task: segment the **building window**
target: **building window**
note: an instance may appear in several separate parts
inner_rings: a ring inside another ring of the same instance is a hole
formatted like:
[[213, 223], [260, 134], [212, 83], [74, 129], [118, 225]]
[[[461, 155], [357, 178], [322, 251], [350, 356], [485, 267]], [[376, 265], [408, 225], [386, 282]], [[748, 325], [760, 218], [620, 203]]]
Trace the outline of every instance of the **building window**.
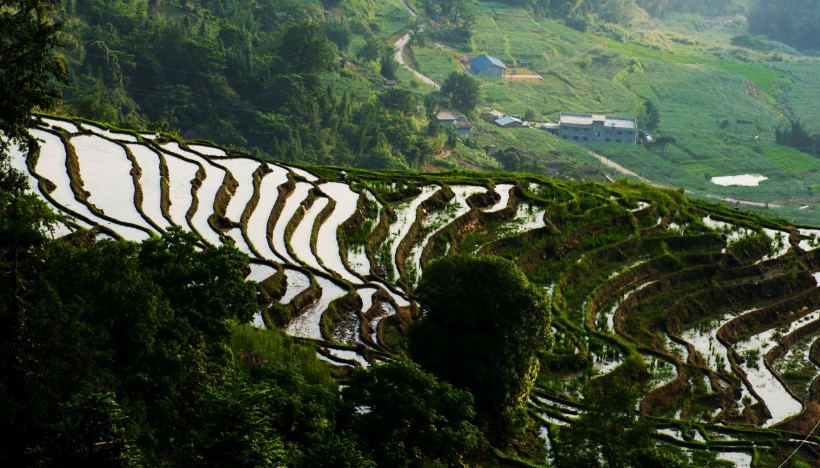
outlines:
[[573, 140], [577, 141], [578, 140], [578, 136], [577, 135], [573, 137]]
[[583, 141], [588, 141], [588, 137], [586, 136], [584, 136], [583, 139]]
[[563, 139], [567, 140], [565, 139], [567, 139], [567, 135], [563, 135]]
[[604, 141], [609, 142], [611, 141], [610, 138], [605, 138], [607, 139]]
[[623, 133], [621, 131], [617, 131], [617, 135], [621, 135]]

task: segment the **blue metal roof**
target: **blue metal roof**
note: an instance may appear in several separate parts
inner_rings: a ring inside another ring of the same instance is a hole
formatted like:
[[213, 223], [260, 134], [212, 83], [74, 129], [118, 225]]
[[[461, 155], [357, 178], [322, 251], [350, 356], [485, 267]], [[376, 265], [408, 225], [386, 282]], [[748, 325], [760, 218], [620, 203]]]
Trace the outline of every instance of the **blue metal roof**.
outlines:
[[519, 119], [513, 117], [507, 116], [494, 120], [496, 124], [503, 127], [512, 123], [516, 122], [520, 123], [523, 122]]
[[468, 61], [473, 69], [480, 70], [491, 66], [495, 66], [504, 69], [508, 69], [500, 60], [485, 54], [473, 58]]

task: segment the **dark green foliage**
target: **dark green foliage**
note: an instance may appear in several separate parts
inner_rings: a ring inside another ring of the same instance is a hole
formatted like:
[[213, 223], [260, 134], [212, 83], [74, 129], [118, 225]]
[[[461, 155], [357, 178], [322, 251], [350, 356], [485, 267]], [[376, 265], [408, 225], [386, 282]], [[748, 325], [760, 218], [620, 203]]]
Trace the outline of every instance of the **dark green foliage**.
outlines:
[[392, 80], [396, 80], [396, 73], [398, 65], [393, 56], [392, 51], [388, 51], [382, 55], [380, 62], [380, 73], [385, 79]]
[[476, 0], [425, 0], [422, 2], [425, 12], [432, 17], [442, 19], [447, 19], [457, 25], [464, 31], [468, 33], [472, 30], [475, 20], [475, 12]]
[[353, 36], [348, 22], [328, 22], [325, 26], [325, 31], [327, 38], [337, 46], [342, 51], [346, 50], [350, 44]]
[[465, 112], [469, 112], [473, 110], [477, 103], [480, 91], [480, 82], [476, 79], [466, 74], [457, 72], [452, 72], [448, 77], [441, 89], [441, 95], [442, 99], [446, 105], [450, 105]]
[[45, 439], [42, 444], [31, 449], [32, 455], [36, 456], [40, 464], [52, 466], [56, 465], [81, 466], [99, 465], [104, 466], [140, 466], [143, 461], [140, 451], [126, 432], [127, 419], [112, 393], [103, 394], [73, 395], [69, 402], [59, 403], [54, 423], [47, 425]]
[[273, 428], [276, 415], [268, 411], [270, 404], [266, 399], [269, 395], [270, 387], [261, 385], [252, 387], [244, 380], [239, 379], [216, 388], [208, 388], [202, 402], [202, 410], [198, 414], [200, 422], [193, 437], [197, 439], [192, 442], [194, 449], [187, 463], [194, 466], [275, 466], [283, 464], [286, 456], [284, 445]]
[[[202, 0], [189, 9], [167, 4], [145, 9], [144, 2], [130, 0], [119, 2], [89, 2], [69, 3], [66, 8], [66, 37], [77, 38], [63, 50], [70, 64], [70, 84], [61, 88], [69, 105], [85, 117], [131, 128], [150, 128], [207, 138], [225, 145], [243, 148], [259, 156], [316, 163], [404, 168], [434, 152], [426, 136], [415, 131], [409, 132], [411, 149], [406, 148], [407, 138], [394, 140], [385, 121], [412, 128], [417, 124], [402, 108], [388, 109], [374, 102], [375, 93], [364, 76], [355, 76], [345, 64], [352, 62], [357, 68], [385, 55], [385, 76], [394, 77], [395, 65], [385, 49], [383, 39], [373, 34], [367, 25], [370, 18], [360, 11], [343, 21], [316, 22], [322, 11], [318, 5], [289, 1], [257, 0], [230, 2], [223, 0]], [[347, 51], [358, 34], [366, 43], [359, 51]]]
[[294, 73], [311, 73], [329, 69], [335, 54], [332, 46], [317, 23], [309, 22], [304, 22], [289, 27], [285, 33], [281, 43], [280, 56], [287, 68]]
[[761, 0], [755, 0], [750, 7], [747, 16], [747, 20], [750, 33], [763, 35], [801, 49], [820, 49], [820, 38], [816, 33], [816, 26], [820, 20], [820, 0], [784, 0], [777, 2], [772, 2]]
[[469, 389], [475, 397], [477, 410], [495, 424], [493, 436], [503, 437], [517, 409], [523, 406], [535, 381], [539, 368], [538, 356], [551, 347], [552, 337], [549, 332], [550, 314], [545, 295], [541, 289], [529, 283], [524, 275], [513, 262], [497, 257], [460, 256], [449, 256], [432, 263], [424, 272], [417, 293], [425, 314], [410, 330], [409, 351], [414, 360], [439, 377], [459, 387]]
[[47, 81], [53, 78], [61, 79], [65, 75], [64, 63], [53, 56], [53, 49], [58, 45], [58, 32], [62, 26], [54, 20], [55, 7], [60, 3], [53, 0], [0, 0], [0, 84], [0, 131], [7, 137], [0, 140], [0, 156], [5, 152], [10, 141], [26, 144], [30, 115], [35, 108], [47, 109], [51, 107], [55, 94], [47, 85]]
[[252, 284], [244, 281], [244, 269], [247, 265], [247, 257], [231, 245], [196, 252], [197, 237], [192, 233], [173, 227], [164, 237], [146, 240], [140, 249], [139, 258], [143, 267], [155, 271], [153, 279], [164, 291], [171, 306], [181, 311], [199, 329], [203, 331], [208, 339], [219, 341], [226, 339], [230, 330], [226, 320], [235, 319], [243, 323], [250, 322], [253, 314], [256, 310], [255, 290]]
[[393, 359], [364, 370], [357, 371], [342, 394], [348, 409], [351, 429], [362, 447], [366, 447], [379, 466], [416, 466], [433, 463], [456, 465], [467, 455], [475, 452], [484, 445], [483, 436], [473, 422], [475, 415], [471, 393], [456, 388], [423, 371], [417, 364], [405, 359]]
[[[26, 460], [25, 449], [48, 456], [58, 456], [70, 447], [80, 456], [100, 462], [119, 456], [130, 459], [127, 440], [136, 440], [148, 460], [174, 448], [168, 445], [176, 432], [183, 429], [194, 412], [200, 386], [213, 381], [226, 357], [224, 343], [232, 320], [248, 320], [256, 302], [252, 286], [242, 280], [247, 258], [231, 247], [198, 252], [189, 234], [174, 232], [165, 238], [148, 240], [142, 247], [129, 243], [108, 241], [77, 247], [65, 241], [50, 242], [34, 253], [37, 265], [18, 277], [17, 314], [6, 307], [2, 316], [5, 323], [19, 322], [13, 342], [19, 344], [3, 351], [6, 358], [18, 363], [13, 369], [5, 368], [0, 388], [8, 389], [2, 413], [16, 432], [4, 435], [0, 460]], [[96, 444], [113, 433], [122, 433], [122, 440], [102, 451]], [[85, 425], [89, 432], [75, 442], [69, 442], [75, 425]], [[97, 400], [105, 402], [95, 414], [82, 409]], [[16, 303], [4, 297], [3, 307]]]
[[707, 17], [714, 17], [720, 15], [727, 15], [740, 13], [744, 13], [748, 2], [744, 0], [725, 0], [721, 1], [707, 0], [636, 0], [636, 4], [652, 15], [660, 17], [675, 13], [693, 13], [700, 14]]
[[656, 129], [660, 122], [660, 113], [656, 105], [652, 101], [647, 99], [643, 102], [643, 106], [638, 111], [639, 125], [647, 130], [651, 131]]
[[578, 30], [585, 30], [590, 24], [590, 19], [596, 17], [606, 22], [627, 24], [635, 17], [637, 8], [634, 0], [505, 0], [502, 2], [528, 8], [540, 15], [564, 19], [567, 25]]
[[776, 129], [776, 140], [778, 144], [785, 145], [816, 156], [818, 153], [818, 146], [820, 146], [820, 135], [815, 134], [811, 134], [804, 124], [797, 120], [792, 120], [786, 129]]
[[636, 406], [642, 392], [631, 383], [621, 381], [616, 378], [593, 384], [585, 390], [583, 402], [586, 409], [574, 423], [560, 429], [559, 442], [556, 448], [556, 465], [560, 467], [595, 467], [604, 466], [612, 468], [619, 467], [682, 467], [687, 465], [677, 456], [658, 450], [652, 436], [654, 429], [650, 422], [637, 414]]

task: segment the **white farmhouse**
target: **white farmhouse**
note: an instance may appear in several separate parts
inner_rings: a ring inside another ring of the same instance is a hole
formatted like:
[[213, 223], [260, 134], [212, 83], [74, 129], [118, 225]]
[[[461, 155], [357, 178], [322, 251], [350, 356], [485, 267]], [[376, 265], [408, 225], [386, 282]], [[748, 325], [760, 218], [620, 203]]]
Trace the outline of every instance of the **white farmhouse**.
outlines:
[[577, 142], [591, 142], [636, 143], [638, 132], [636, 119], [631, 117], [619, 117], [593, 114], [561, 113], [558, 131], [559, 138]]

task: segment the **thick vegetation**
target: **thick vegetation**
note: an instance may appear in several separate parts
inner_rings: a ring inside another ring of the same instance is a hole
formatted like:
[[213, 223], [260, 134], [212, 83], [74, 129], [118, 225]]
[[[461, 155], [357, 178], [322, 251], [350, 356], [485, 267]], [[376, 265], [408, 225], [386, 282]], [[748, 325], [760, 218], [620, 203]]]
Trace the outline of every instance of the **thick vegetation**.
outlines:
[[110, 2], [66, 2], [64, 16], [63, 52], [70, 66], [69, 84], [61, 88], [68, 104], [83, 116], [133, 128], [174, 129], [187, 136], [199, 135], [276, 159], [359, 165], [366, 167], [403, 167], [420, 164], [435, 148], [435, 139], [425, 134], [417, 107], [392, 106], [378, 100], [370, 100], [372, 84], [382, 78], [371, 70], [383, 55], [384, 47], [373, 31], [383, 26], [373, 16], [351, 13], [349, 20], [315, 21], [322, 11], [319, 4], [267, 0], [238, 2], [214, 0], [181, 4], [136, 0]]
[[61, 80], [65, 75], [64, 63], [53, 56], [52, 50], [57, 44], [60, 25], [53, 22], [53, 12], [56, 7], [57, 2], [49, 0], [1, 0], [0, 5], [0, 83], [4, 83], [0, 91], [0, 128], [4, 136], [0, 140], [0, 155], [6, 151], [9, 143], [26, 144], [30, 115], [35, 108], [48, 109], [53, 105], [54, 93], [46, 85], [49, 79]]
[[[500, 89], [454, 75], [454, 85], [422, 98], [408, 88], [358, 92], [362, 79], [402, 78], [392, 54], [379, 45], [408, 23], [398, 4], [374, 17], [356, 2], [323, 3], [251, 2], [266, 10], [259, 18], [231, 3], [205, 0], [176, 7], [157, 2], [67, 3], [75, 76], [101, 92], [83, 104], [106, 113], [115, 101], [111, 120], [154, 125], [153, 132], [104, 128], [101, 124], [47, 117], [33, 123], [27, 152], [13, 148], [0, 164], [0, 466], [56, 465], [118, 466], [378, 466], [553, 464], [559, 466], [755, 466], [818, 464], [819, 231], [684, 197], [683, 190], [662, 189], [621, 179], [606, 184], [557, 180], [531, 174], [468, 173], [459, 171], [430, 175], [317, 166], [307, 169], [262, 160], [204, 142], [185, 142], [143, 111], [175, 117], [180, 124], [204, 116], [242, 144], [274, 137], [280, 156], [372, 166], [417, 164], [444, 139], [433, 121], [437, 103], [454, 101], [460, 88], [481, 99], [495, 99]], [[531, 10], [467, 1], [424, 2], [424, 9], [457, 33], [415, 29], [416, 53], [425, 39], [451, 39], [459, 48], [498, 47], [515, 60], [509, 45], [520, 38], [512, 34], [524, 23], [572, 51], [598, 39], [588, 29], [612, 39], [613, 56], [599, 50], [579, 70], [618, 64], [626, 52], [642, 58], [615, 69], [611, 83], [625, 83], [673, 57], [697, 71], [703, 59], [710, 70], [729, 70], [752, 84], [741, 83], [748, 103], [776, 96], [772, 68], [720, 60], [680, 38], [661, 52], [612, 24], [635, 12], [632, 1], [537, 2], [561, 14], [568, 29]], [[663, 159], [702, 157], [664, 120], [675, 114], [656, 89], [634, 107], [663, 132], [644, 150]], [[43, 90], [17, 96], [23, 102], [0, 126], [9, 135], [22, 135], [31, 106], [49, 104]], [[271, 107], [254, 109], [267, 124], [233, 135], [241, 127], [226, 98], [257, 99]], [[381, 119], [373, 133], [344, 134], [345, 122], [362, 109]], [[480, 150], [486, 135], [459, 141], [450, 132], [448, 146], [476, 161], [489, 157]], [[516, 168], [545, 168], [525, 150], [507, 147], [498, 159]], [[179, 92], [180, 109], [150, 93], [140, 94], [133, 81]], [[35, 88], [44, 76], [59, 74], [46, 46], [35, 62]], [[625, 103], [577, 86], [578, 102]], [[20, 10], [50, 41], [57, 30], [43, 17]], [[482, 42], [503, 26], [513, 41]], [[240, 61], [262, 74], [230, 75]], [[726, 142], [732, 121], [718, 124]], [[788, 138], [809, 134], [794, 125]]]
[[540, 367], [538, 358], [550, 348], [549, 311], [545, 294], [529, 282], [512, 261], [496, 257], [448, 256], [431, 264], [425, 271], [417, 291], [418, 297], [425, 314], [416, 324], [410, 334], [410, 356], [425, 368], [447, 381], [471, 390], [476, 399], [477, 409], [489, 420], [496, 438], [508, 436], [510, 422], [517, 411], [523, 408], [533, 386]]
[[803, 1], [799, 0], [783, 0], [777, 3], [757, 0], [752, 3], [748, 13], [748, 19], [749, 29], [752, 34], [762, 34], [797, 48], [815, 50], [820, 49], [820, 39], [816, 33], [816, 25], [820, 19], [820, 3], [816, 0]]

